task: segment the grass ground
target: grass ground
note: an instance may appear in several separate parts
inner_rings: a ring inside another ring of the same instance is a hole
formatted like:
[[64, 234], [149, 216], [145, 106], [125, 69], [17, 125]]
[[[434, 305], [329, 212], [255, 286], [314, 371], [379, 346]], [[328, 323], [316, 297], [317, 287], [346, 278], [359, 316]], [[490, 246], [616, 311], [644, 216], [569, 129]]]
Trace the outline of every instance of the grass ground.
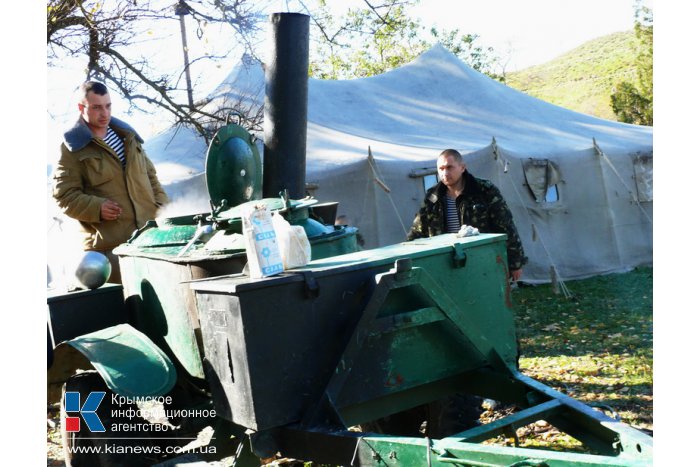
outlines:
[[[516, 310], [516, 322], [521, 344], [520, 368], [523, 373], [589, 405], [601, 405], [611, 408], [623, 422], [649, 433], [653, 431], [653, 398], [652, 299], [653, 269], [639, 268], [625, 274], [613, 274], [565, 283], [573, 297], [553, 294], [550, 285], [520, 287], [512, 293]], [[572, 438], [561, 434], [542, 423], [519, 431], [521, 446], [535, 446], [546, 441], [565, 449], [580, 450], [580, 444]]]

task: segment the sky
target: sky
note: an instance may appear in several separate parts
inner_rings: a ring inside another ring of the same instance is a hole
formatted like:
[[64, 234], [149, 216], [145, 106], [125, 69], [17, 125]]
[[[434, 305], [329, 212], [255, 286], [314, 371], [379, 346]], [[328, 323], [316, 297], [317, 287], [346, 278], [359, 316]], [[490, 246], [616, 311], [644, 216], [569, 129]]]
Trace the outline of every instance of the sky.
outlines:
[[[464, 33], [478, 34], [480, 45], [493, 47], [498, 55], [506, 59], [506, 71], [513, 71], [548, 61], [592, 39], [615, 32], [632, 30], [634, 22], [634, 0], [531, 0], [526, 2], [515, 0], [425, 0], [408, 11], [410, 16], [420, 18], [425, 27], [435, 26], [439, 29], [458, 29]], [[71, 92], [83, 78], [84, 60], [62, 62], [60, 67], [49, 68], [47, 128], [49, 135], [47, 158], [55, 157], [62, 133], [76, 118], [76, 106]], [[168, 117], [136, 112], [127, 116], [128, 103], [113, 94], [114, 115], [120, 115], [132, 124], [146, 140], [169, 126]], [[187, 34], [191, 58], [205, 51], [213, 53], [222, 49], [222, 44], [231, 43], [228, 28], [211, 28], [206, 31], [203, 40], [197, 41], [193, 29]], [[217, 67], [210, 67], [203, 71], [206, 78], [195, 82], [195, 98], [205, 96], [219, 84], [236, 64], [238, 54], [232, 54], [231, 59]], [[145, 42], [138, 47], [155, 46], [158, 50], [173, 51], [180, 45], [180, 35], [177, 23], [173, 22], [171, 31], [144, 31]], [[305, 11], [297, 1], [269, 1], [264, 10], [267, 14], [276, 11]], [[180, 53], [159, 53], [154, 56], [154, 62], [163, 61], [168, 67], [181, 65], [182, 59]], [[329, 0], [330, 7], [340, 13], [352, 6], [363, 6], [362, 0]], [[156, 35], [163, 38], [160, 42], [153, 42]]]
[[425, 0], [413, 11], [428, 25], [436, 25], [441, 29], [459, 28], [463, 32], [479, 35], [483, 45], [494, 47], [501, 56], [510, 57], [506, 70], [514, 71], [546, 62], [592, 39], [616, 32], [631, 30], [634, 24], [634, 0], [526, 0]]

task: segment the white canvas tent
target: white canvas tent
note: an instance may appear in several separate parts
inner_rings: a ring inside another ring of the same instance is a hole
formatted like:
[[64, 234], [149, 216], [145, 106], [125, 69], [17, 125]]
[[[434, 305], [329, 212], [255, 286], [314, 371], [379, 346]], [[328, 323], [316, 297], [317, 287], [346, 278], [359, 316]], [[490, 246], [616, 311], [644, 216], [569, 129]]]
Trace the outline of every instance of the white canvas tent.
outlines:
[[[425, 186], [435, 182], [435, 158], [445, 148], [455, 148], [464, 155], [469, 171], [478, 177], [490, 179], [500, 188], [512, 211], [529, 260], [523, 279], [533, 282], [549, 281], [553, 270], [564, 280], [629, 269], [652, 262], [652, 128], [603, 120], [558, 107], [516, 91], [473, 70], [438, 44], [409, 64], [379, 76], [361, 79], [332, 81], [310, 79], [309, 86], [306, 182], [312, 194], [321, 201], [340, 201], [339, 213], [359, 229], [368, 248], [402, 241], [422, 200]], [[208, 210], [203, 176], [192, 176], [204, 170], [205, 145], [185, 130], [167, 132], [148, 142], [146, 148], [174, 200], [185, 200], [190, 213], [196, 197], [201, 210]], [[243, 62], [215, 92], [218, 100], [237, 92], [262, 106], [264, 83], [262, 66]]]

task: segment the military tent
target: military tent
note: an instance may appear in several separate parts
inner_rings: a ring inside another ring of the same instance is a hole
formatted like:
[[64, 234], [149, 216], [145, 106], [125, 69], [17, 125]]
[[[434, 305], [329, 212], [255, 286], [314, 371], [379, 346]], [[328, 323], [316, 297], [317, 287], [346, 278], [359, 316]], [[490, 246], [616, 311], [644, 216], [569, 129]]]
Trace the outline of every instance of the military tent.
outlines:
[[[438, 44], [408, 64], [379, 76], [350, 80], [309, 80], [306, 182], [309, 192], [321, 201], [339, 201], [338, 215], [359, 228], [367, 248], [402, 242], [427, 188], [436, 182], [435, 159], [444, 148], [455, 148], [464, 155], [469, 172], [492, 181], [499, 187], [512, 210], [529, 262], [524, 271], [524, 281], [547, 282], [554, 276], [564, 280], [626, 270], [652, 262], [652, 128], [608, 121], [562, 108], [524, 94], [475, 71]], [[207, 209], [203, 175], [206, 147], [202, 141], [186, 130], [173, 129], [150, 140], [146, 147], [175, 202], [186, 201], [187, 209]], [[226, 99], [250, 102], [262, 106], [264, 95], [264, 74], [260, 65], [245, 59], [212, 95], [212, 106]], [[193, 207], [194, 198], [200, 199], [198, 208]]]

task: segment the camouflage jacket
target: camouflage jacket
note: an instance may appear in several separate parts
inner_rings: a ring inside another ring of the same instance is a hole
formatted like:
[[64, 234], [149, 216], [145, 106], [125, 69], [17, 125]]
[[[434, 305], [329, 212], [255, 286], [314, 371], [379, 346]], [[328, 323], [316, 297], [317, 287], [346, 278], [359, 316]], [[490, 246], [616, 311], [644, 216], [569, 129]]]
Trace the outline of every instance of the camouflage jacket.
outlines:
[[[479, 229], [480, 233], [506, 233], [508, 238], [506, 242], [509, 270], [517, 270], [526, 264], [528, 258], [524, 255], [524, 250], [510, 211], [498, 188], [489, 181], [477, 178], [465, 171], [463, 176], [465, 180], [465, 187], [462, 193], [456, 200], [457, 209], [460, 220], [460, 225], [470, 225]], [[446, 232], [445, 208], [446, 187], [441, 181], [429, 189], [421, 207], [415, 218], [407, 239], [412, 240], [418, 238], [438, 235]]]

